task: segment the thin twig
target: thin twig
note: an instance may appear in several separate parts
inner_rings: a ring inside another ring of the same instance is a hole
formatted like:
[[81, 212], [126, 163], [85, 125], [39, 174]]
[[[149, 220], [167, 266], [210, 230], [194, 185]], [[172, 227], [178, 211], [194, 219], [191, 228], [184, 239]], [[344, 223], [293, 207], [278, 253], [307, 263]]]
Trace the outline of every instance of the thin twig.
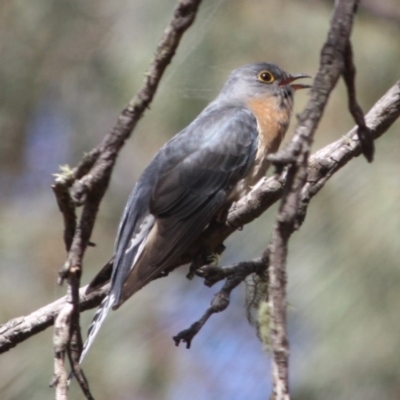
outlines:
[[67, 349], [68, 359], [71, 366], [73, 375], [77, 378], [77, 381], [80, 386], [82, 391], [87, 399], [90, 400], [94, 399], [90, 391], [88, 382], [80, 366], [79, 361], [83, 346], [83, 344], [80, 326], [80, 313], [79, 309], [80, 305], [79, 288], [79, 284], [78, 275], [71, 272], [69, 278], [68, 276], [69, 285], [68, 285], [71, 290], [71, 294], [67, 294], [67, 302], [71, 302], [77, 309], [71, 313], [70, 332], [71, 332]]
[[231, 292], [251, 274], [256, 272], [263, 267], [263, 262], [260, 258], [252, 261], [243, 262], [227, 267], [222, 267], [205, 266], [198, 270], [197, 274], [203, 277], [207, 286], [210, 286], [220, 280], [226, 279], [223, 286], [214, 296], [211, 302], [211, 306], [206, 310], [202, 317], [188, 328], [178, 333], [173, 339], [177, 347], [182, 342], [186, 343], [186, 348], [190, 348], [193, 337], [197, 334], [212, 315], [224, 311], [229, 305]]
[[225, 267], [210, 265], [206, 265], [202, 267], [196, 271], [196, 275], [204, 279], [204, 284], [209, 287], [222, 280], [238, 275], [242, 276], [251, 274], [256, 272], [264, 267], [264, 261], [261, 257], [253, 260], [249, 261], [240, 262], [230, 266], [223, 266]]
[[368, 128], [365, 123], [363, 111], [357, 101], [355, 81], [356, 69], [353, 60], [353, 53], [350, 39], [349, 38], [344, 54], [344, 65], [343, 76], [347, 89], [349, 110], [353, 117], [355, 122], [358, 126], [357, 134], [358, 134], [361, 145], [362, 151], [368, 162], [372, 162], [374, 154], [374, 143]]
[[[76, 377], [78, 383], [83, 393], [88, 400], [94, 400], [94, 398], [90, 391], [88, 382], [79, 363], [77, 363], [75, 359], [74, 361], [71, 356], [71, 352], [68, 353], [70, 365], [73, 366], [72, 374]], [[71, 383], [70, 382], [70, 378], [72, 375], [70, 374], [68, 378], [67, 384]], [[72, 338], [71, 341], [73, 340]]]
[[63, 172], [59, 174], [55, 174], [56, 177], [55, 182], [52, 186], [52, 189], [55, 195], [58, 206], [61, 213], [63, 217], [64, 227], [64, 233], [63, 237], [65, 246], [68, 253], [70, 249], [75, 232], [76, 228], [76, 221], [77, 221], [75, 205], [70, 194], [69, 189], [73, 182], [71, 179], [72, 175], [68, 169], [67, 171], [67, 167], [60, 168]]

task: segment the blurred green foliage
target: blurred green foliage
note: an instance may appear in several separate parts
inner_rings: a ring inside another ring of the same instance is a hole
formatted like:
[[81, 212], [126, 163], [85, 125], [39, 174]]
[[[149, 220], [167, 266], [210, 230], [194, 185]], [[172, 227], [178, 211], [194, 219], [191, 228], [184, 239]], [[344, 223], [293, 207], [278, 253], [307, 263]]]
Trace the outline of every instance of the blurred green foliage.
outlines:
[[[64, 295], [63, 289], [56, 286], [57, 269], [63, 264], [62, 222], [50, 186], [58, 166], [67, 163], [73, 167], [83, 154], [97, 144], [115, 122], [119, 112], [139, 87], [158, 41], [171, 16], [175, 0], [67, 1], [44, 0], [40, 1], [14, 0], [0, 3], [0, 203], [0, 321], [28, 313]], [[379, 399], [400, 399], [400, 289], [399, 243], [400, 231], [400, 144], [398, 123], [376, 143], [376, 157], [372, 166], [358, 158], [334, 176], [312, 203], [305, 224], [291, 241], [289, 263], [289, 319], [292, 359], [291, 376], [294, 399]], [[192, 350], [174, 347], [171, 336], [190, 325], [203, 312], [216, 289], [205, 289], [200, 281], [187, 282], [184, 269], [150, 285], [109, 317], [84, 365], [96, 399], [266, 399], [269, 388], [268, 360], [253, 330], [246, 323], [242, 291], [235, 293], [232, 306], [225, 313], [215, 316], [194, 341]], [[83, 280], [85, 284], [111, 255], [118, 219], [134, 182], [159, 147], [194, 118], [218, 92], [230, 70], [246, 63], [263, 60], [276, 62], [289, 71], [315, 74], [318, 67], [319, 53], [326, 36], [332, 5], [331, 1], [306, 0], [205, 0], [194, 26], [189, 30], [159, 89], [154, 102], [120, 156], [92, 238], [98, 246], [87, 251]], [[355, 24], [353, 37], [359, 100], [366, 111], [400, 76], [399, 25], [361, 10]], [[5, 399], [42, 399], [54, 397], [47, 385], [52, 373], [51, 328], [0, 357], [0, 398]], [[258, 256], [268, 242], [274, 215], [273, 210], [228, 240], [222, 264]], [[316, 149], [340, 137], [353, 126], [342, 82], [332, 95], [316, 138]], [[307, 93], [298, 93], [295, 112], [300, 112], [307, 100]], [[75, 385], [71, 386], [71, 399], [84, 398]], [[380, 7], [390, 3], [400, 14], [398, 2], [380, 1]], [[83, 326], [89, 324], [91, 313], [84, 313]]]

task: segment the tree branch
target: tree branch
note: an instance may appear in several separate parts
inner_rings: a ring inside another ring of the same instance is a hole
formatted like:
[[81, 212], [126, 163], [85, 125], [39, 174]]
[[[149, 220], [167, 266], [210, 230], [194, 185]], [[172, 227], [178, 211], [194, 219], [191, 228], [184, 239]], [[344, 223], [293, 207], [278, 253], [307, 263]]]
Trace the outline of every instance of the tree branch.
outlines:
[[372, 162], [374, 153], [374, 144], [364, 120], [364, 114], [356, 98], [356, 90], [355, 81], [356, 69], [353, 60], [353, 54], [352, 45], [349, 39], [344, 54], [344, 67], [343, 76], [347, 89], [348, 96], [349, 110], [353, 117], [355, 122], [358, 126], [357, 134], [358, 134], [361, 145], [362, 151], [368, 162]]
[[[0, 326], [0, 354], [7, 351], [40, 332], [53, 325], [56, 318], [66, 304], [66, 296], [35, 311], [28, 315], [15, 318], [1, 325]], [[109, 284], [97, 290], [89, 295], [85, 295], [86, 286], [80, 289], [79, 294], [80, 308], [80, 312], [97, 307], [105, 297], [109, 289]]]
[[[82, 216], [76, 229], [73, 229], [72, 221], [65, 225], [69, 230], [67, 237], [71, 237], [70, 230], [74, 233], [71, 243], [67, 243], [67, 248], [69, 252], [66, 263], [60, 272], [60, 283], [67, 277], [72, 267], [81, 268], [82, 258], [90, 237], [100, 202], [107, 188], [113, 167], [119, 152], [125, 142], [130, 136], [137, 123], [151, 103], [163, 74], [173, 57], [183, 34], [193, 22], [200, 4], [202, 0], [180, 0], [175, 10], [173, 18], [164, 33], [157, 48], [155, 56], [151, 64], [141, 88], [120, 115], [114, 128], [104, 138], [100, 145], [85, 155], [77, 167], [72, 170], [62, 172], [55, 181], [54, 188], [60, 209], [67, 221], [73, 220], [71, 209], [71, 199], [75, 205], [84, 205]], [[68, 192], [72, 199], [66, 198]]]

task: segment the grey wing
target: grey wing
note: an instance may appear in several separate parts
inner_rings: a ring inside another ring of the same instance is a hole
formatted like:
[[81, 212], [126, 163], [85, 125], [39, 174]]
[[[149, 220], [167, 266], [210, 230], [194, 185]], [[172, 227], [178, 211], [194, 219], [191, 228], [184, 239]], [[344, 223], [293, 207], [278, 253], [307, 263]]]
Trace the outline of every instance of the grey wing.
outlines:
[[80, 361], [81, 362], [88, 351], [110, 308], [116, 308], [186, 251], [192, 242], [198, 238], [202, 231], [224, 204], [233, 186], [246, 175], [254, 160], [258, 144], [257, 120], [249, 110], [238, 107], [215, 107], [211, 104], [191, 125], [164, 146], [146, 169], [130, 195], [121, 221], [115, 248], [115, 256], [100, 272], [89, 286], [89, 292], [107, 279], [112, 265], [111, 286], [110, 294], [105, 298], [95, 315], [89, 330]]
[[[115, 305], [120, 304], [162, 271], [176, 261], [198, 237], [226, 201], [229, 194], [235, 184], [244, 177], [252, 164], [257, 150], [258, 136], [256, 119], [249, 110], [237, 107], [227, 107], [223, 109], [207, 110], [196, 119], [182, 134], [178, 135], [162, 148], [149, 167], [153, 171], [146, 179], [154, 184], [148, 204], [148, 213], [143, 220], [148, 222], [147, 229], [143, 229], [143, 242], [138, 243], [135, 255], [128, 257], [126, 241], [117, 246], [117, 254], [121, 252], [120, 245], [125, 256], [120, 259], [119, 264], [115, 266], [113, 284], [117, 290]], [[122, 230], [131, 231], [128, 220], [123, 225]], [[122, 240], [125, 236], [123, 231], [119, 235]]]

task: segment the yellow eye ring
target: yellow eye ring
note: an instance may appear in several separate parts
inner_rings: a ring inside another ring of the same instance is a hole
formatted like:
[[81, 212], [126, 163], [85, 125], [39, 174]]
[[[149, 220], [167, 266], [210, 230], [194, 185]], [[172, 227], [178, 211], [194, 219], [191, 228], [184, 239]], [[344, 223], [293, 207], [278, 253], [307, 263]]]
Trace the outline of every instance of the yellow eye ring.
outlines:
[[275, 79], [271, 72], [264, 70], [265, 71], [261, 71], [258, 75], [258, 80], [264, 83], [270, 83], [274, 82]]

